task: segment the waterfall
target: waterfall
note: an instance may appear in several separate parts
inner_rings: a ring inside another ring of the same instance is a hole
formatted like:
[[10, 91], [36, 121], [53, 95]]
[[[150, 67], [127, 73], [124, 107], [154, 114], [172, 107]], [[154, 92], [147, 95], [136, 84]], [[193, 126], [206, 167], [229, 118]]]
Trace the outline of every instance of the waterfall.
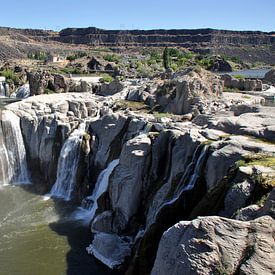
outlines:
[[154, 221], [155, 221], [157, 217], [162, 210], [166, 207], [173, 204], [186, 192], [193, 189], [199, 178], [201, 174], [204, 161], [207, 155], [208, 149], [209, 147], [206, 145], [199, 145], [195, 151], [191, 162], [187, 167], [184, 173], [179, 182], [183, 184], [181, 184], [177, 185], [180, 186], [175, 190], [174, 195], [171, 199], [169, 199], [162, 204], [159, 210], [155, 213], [154, 217]]
[[71, 199], [73, 191], [74, 191], [76, 183], [76, 179], [78, 167], [80, 152], [81, 144], [83, 135], [85, 132], [85, 123], [81, 123], [77, 129], [73, 131], [69, 137], [65, 142], [63, 146], [58, 160], [57, 177], [56, 181], [51, 190], [49, 194], [50, 198], [51, 197], [61, 198], [67, 201]]
[[22, 135], [20, 125], [20, 118], [11, 111], [2, 111], [2, 127], [3, 135], [4, 139], [1, 145], [1, 169], [6, 166], [8, 167], [6, 174], [8, 183], [17, 184], [26, 184], [30, 183], [26, 159], [26, 153]]
[[23, 85], [17, 89], [15, 93], [16, 97], [16, 98], [23, 99], [24, 99], [30, 96], [30, 86], [29, 84], [25, 84]]
[[91, 196], [86, 197], [83, 201], [82, 206], [84, 207], [79, 208], [79, 212], [78, 210], [74, 215], [74, 218], [78, 220], [82, 220], [84, 223], [88, 224], [94, 218], [96, 211], [98, 207], [97, 201], [102, 194], [107, 191], [109, 183], [109, 178], [113, 171], [119, 163], [119, 159], [116, 159], [109, 163], [109, 164], [106, 169], [103, 170], [99, 175], [96, 182], [95, 187]]
[[8, 166], [9, 168], [8, 156], [6, 148], [4, 142], [2, 128], [1, 123], [0, 125], [0, 187], [8, 184], [9, 183], [8, 176]]

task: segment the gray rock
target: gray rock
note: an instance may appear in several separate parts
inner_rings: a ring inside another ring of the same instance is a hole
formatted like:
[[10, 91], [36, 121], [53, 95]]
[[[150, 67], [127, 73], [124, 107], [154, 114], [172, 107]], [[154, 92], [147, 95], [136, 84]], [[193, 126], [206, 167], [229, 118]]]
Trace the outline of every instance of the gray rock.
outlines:
[[243, 91], [261, 91], [263, 90], [263, 86], [262, 81], [258, 79], [254, 80], [246, 79], [238, 79], [231, 75], [226, 74], [228, 75], [222, 75], [222, 79], [224, 82], [224, 86], [231, 89], [235, 89]]
[[110, 96], [120, 92], [123, 90], [124, 86], [122, 83], [117, 80], [115, 80], [108, 84], [105, 84], [105, 83], [100, 86], [97, 92], [98, 95], [106, 96]]
[[91, 227], [92, 232], [95, 233], [103, 232], [106, 233], [112, 233], [113, 211], [105, 211], [104, 212], [96, 216], [96, 217], [93, 221]]
[[239, 210], [236, 214], [234, 218], [237, 220], [243, 221], [247, 221], [256, 219], [258, 217], [258, 213], [260, 208], [260, 206], [256, 205], [250, 205], [246, 207]]
[[98, 144], [97, 148], [94, 162], [100, 169], [104, 169], [111, 154], [115, 156], [111, 158], [113, 159], [117, 158], [119, 156], [122, 144], [121, 137], [117, 137], [120, 135], [124, 136], [123, 135], [127, 128], [125, 130], [126, 122], [127, 120], [125, 116], [122, 116], [118, 114], [111, 114], [103, 117], [90, 124], [91, 129], [96, 136], [98, 141]]
[[254, 183], [250, 181], [245, 179], [244, 181], [237, 183], [233, 184], [231, 188], [228, 191], [224, 200], [224, 208], [219, 214], [220, 216], [229, 217], [229, 218], [239, 209], [245, 206], [248, 200], [251, 196], [254, 189]]
[[111, 269], [117, 268], [124, 262], [125, 258], [131, 255], [131, 250], [130, 245], [117, 235], [113, 234], [101, 233], [96, 234], [92, 243], [89, 247], [86, 248], [87, 252], [95, 257]]
[[216, 72], [232, 72], [233, 70], [232, 66], [225, 60], [219, 56], [217, 56], [213, 59], [213, 63], [211, 67], [210, 68], [211, 71]]
[[269, 71], [265, 74], [264, 81], [271, 84], [275, 84], [275, 69], [273, 69]]
[[120, 232], [125, 229], [129, 222], [131, 217], [136, 213], [140, 204], [143, 184], [142, 184], [144, 175], [146, 171], [146, 162], [147, 156], [150, 151], [151, 140], [145, 135], [140, 135], [130, 140], [123, 146], [120, 158], [120, 162], [115, 170], [111, 179], [109, 190], [109, 194], [111, 201], [112, 208], [114, 211], [114, 232]]
[[250, 222], [244, 222], [217, 217], [200, 217], [192, 221], [182, 221], [172, 227], [164, 233], [159, 245], [156, 259], [151, 273], [152, 275], [181, 274], [230, 274], [237, 272], [244, 274], [274, 274], [275, 269], [273, 237], [275, 225], [274, 219], [266, 216]]

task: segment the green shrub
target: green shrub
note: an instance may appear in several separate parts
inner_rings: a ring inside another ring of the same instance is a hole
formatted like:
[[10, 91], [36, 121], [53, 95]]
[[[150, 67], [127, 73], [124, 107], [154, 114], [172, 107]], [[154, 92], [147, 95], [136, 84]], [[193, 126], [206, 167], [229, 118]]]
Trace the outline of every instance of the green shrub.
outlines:
[[118, 63], [120, 60], [119, 56], [114, 54], [106, 54], [108, 55], [104, 55], [103, 57], [105, 61]]
[[80, 51], [72, 55], [67, 56], [67, 57], [66, 59], [70, 61], [73, 61], [79, 58], [81, 58], [87, 56], [87, 53], [86, 52], [82, 52]]
[[113, 81], [114, 80], [112, 76], [108, 74], [105, 74], [101, 75], [101, 77], [100, 82], [105, 83], [109, 83]]
[[244, 80], [246, 78], [242, 75], [234, 75], [233, 74], [234, 78], [241, 80]]
[[37, 51], [33, 52], [28, 53], [28, 55], [27, 55], [29, 59], [39, 60], [43, 61], [47, 60], [49, 53], [42, 51]]
[[20, 81], [19, 77], [17, 76], [15, 72], [10, 69], [5, 69], [1, 71], [0, 70], [0, 75], [5, 77], [6, 78], [6, 82], [10, 84], [13, 84], [18, 85]]
[[164, 50], [163, 55], [163, 65], [166, 70], [170, 68], [171, 64], [170, 52], [169, 48], [166, 47]]

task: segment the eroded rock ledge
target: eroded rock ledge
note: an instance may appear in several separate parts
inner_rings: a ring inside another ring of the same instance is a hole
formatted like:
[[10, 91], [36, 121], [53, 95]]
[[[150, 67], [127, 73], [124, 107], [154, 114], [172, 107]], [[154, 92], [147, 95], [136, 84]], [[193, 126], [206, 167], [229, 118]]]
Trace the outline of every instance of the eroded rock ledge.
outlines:
[[[33, 97], [18, 103], [11, 104], [8, 108], [20, 116], [22, 131], [27, 151], [28, 163], [33, 171], [32, 178], [40, 177], [49, 187], [55, 182], [57, 161], [62, 145], [72, 130], [81, 122], [85, 121], [87, 134], [94, 138], [88, 153], [84, 152], [80, 160], [78, 187], [82, 192], [75, 192], [77, 201], [92, 193], [98, 174], [114, 160], [119, 160], [109, 176], [106, 189], [97, 199], [97, 208], [90, 224], [94, 239], [88, 251], [111, 268], [120, 268], [128, 274], [160, 274], [212, 274], [227, 269], [231, 272], [241, 272], [251, 274], [272, 274], [274, 267], [270, 257], [274, 254], [272, 239], [274, 221], [269, 217], [263, 217], [257, 220], [245, 221], [234, 220], [241, 212], [245, 216], [244, 209], [264, 198], [274, 187], [274, 135], [275, 115], [272, 109], [266, 107], [232, 106], [225, 111], [210, 112], [206, 114], [197, 114], [192, 121], [184, 120], [179, 116], [163, 119], [142, 111], [118, 110], [115, 98], [102, 98], [89, 93], [77, 94], [44, 95]], [[272, 201], [262, 215], [272, 213]], [[250, 209], [256, 219], [260, 207]], [[215, 217], [196, 217], [214, 215]]]

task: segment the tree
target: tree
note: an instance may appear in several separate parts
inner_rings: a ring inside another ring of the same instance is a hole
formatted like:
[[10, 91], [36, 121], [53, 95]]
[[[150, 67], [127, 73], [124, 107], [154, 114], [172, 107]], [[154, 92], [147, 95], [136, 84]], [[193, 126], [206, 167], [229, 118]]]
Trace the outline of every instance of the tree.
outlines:
[[171, 64], [169, 63], [171, 63], [170, 60], [170, 54], [169, 49], [167, 46], [164, 50], [163, 55], [163, 63], [164, 67], [166, 70], [169, 69]]

